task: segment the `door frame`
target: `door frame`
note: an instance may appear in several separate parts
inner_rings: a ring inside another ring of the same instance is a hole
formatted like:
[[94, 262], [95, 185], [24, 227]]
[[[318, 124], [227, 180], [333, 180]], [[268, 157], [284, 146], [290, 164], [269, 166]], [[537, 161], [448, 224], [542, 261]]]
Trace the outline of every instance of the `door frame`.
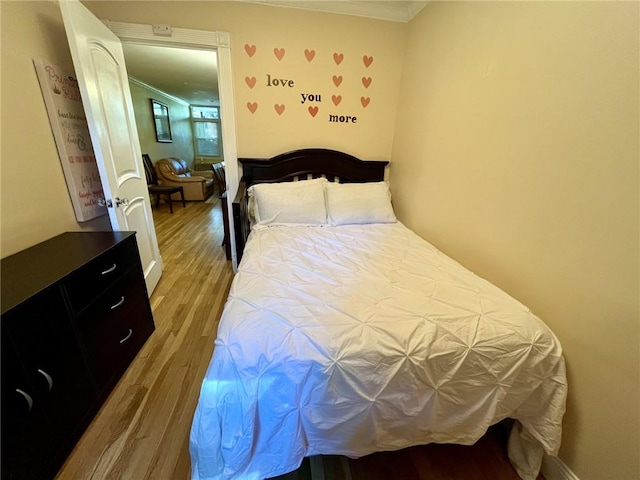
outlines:
[[[177, 28], [171, 28], [171, 36], [160, 36], [154, 35], [152, 25], [127, 23], [102, 20], [105, 25], [124, 43], [128, 42], [158, 46], [177, 47], [205, 50], [213, 50], [217, 51], [218, 73], [218, 83], [220, 106], [220, 115], [222, 130], [222, 146], [227, 186], [227, 194], [229, 199], [234, 199], [238, 189], [239, 175], [235, 122], [235, 108], [233, 94], [230, 43], [230, 33], [220, 31], [208, 31]], [[229, 223], [229, 231], [233, 270], [237, 271], [237, 259], [235, 243], [235, 230], [233, 224], [232, 203], [230, 200], [227, 204]]]

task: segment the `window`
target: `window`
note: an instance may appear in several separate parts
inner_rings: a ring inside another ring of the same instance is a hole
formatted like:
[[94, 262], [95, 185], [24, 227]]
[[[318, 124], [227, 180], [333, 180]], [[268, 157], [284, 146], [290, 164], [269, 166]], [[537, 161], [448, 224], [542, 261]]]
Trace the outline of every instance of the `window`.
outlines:
[[221, 137], [219, 111], [219, 107], [205, 106], [199, 106], [191, 105], [191, 116], [196, 157], [199, 164], [208, 164], [215, 163], [221, 156]]

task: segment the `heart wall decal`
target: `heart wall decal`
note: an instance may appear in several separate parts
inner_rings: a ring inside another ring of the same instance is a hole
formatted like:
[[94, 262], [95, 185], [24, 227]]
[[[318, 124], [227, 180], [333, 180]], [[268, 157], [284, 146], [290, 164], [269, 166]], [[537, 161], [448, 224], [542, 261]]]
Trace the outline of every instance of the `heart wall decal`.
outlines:
[[332, 78], [333, 82], [336, 87], [339, 87], [342, 82], [343, 78], [342, 76], [338, 76], [334, 75]]
[[309, 112], [312, 117], [315, 117], [317, 114], [319, 110], [320, 109], [316, 106], [309, 106], [308, 109]]
[[341, 53], [333, 53], [333, 59], [336, 64], [336, 65], [340, 65], [344, 58], [344, 55]]
[[285, 54], [285, 49], [283, 48], [274, 48], [274, 54], [279, 61], [281, 61]]
[[253, 89], [256, 84], [256, 77], [247, 77], [249, 76], [245, 77], [245, 81], [249, 88], [252, 89]]
[[247, 102], [246, 106], [251, 113], [254, 114], [258, 107], [258, 104], [255, 102]]
[[368, 97], [361, 97], [361, 103], [363, 107], [364, 108], [365, 108], [369, 105], [370, 101], [370, 98]]
[[249, 57], [253, 57], [253, 56], [256, 52], [256, 47], [255, 45], [245, 44], [244, 47], [245, 51]]
[[283, 104], [275, 104], [274, 107], [278, 115], [282, 115], [285, 109], [285, 105]]
[[314, 59], [315, 55], [315, 50], [311, 50], [305, 49], [304, 53], [306, 58], [308, 62], [310, 62]]
[[370, 77], [362, 77], [362, 83], [365, 88], [368, 88], [370, 85], [372, 81], [372, 78]]
[[364, 55], [363, 58], [363, 62], [366, 68], [368, 68], [373, 62], [373, 57], [371, 56]]

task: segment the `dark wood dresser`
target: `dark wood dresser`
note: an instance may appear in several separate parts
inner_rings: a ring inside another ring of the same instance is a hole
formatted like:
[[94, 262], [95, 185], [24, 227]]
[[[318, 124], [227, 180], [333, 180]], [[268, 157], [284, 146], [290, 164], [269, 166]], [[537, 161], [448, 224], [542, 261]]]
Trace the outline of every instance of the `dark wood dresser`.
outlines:
[[75, 444], [121, 376], [155, 328], [134, 233], [130, 232], [68, 232], [1, 260], [1, 436], [2, 480], [53, 478]]

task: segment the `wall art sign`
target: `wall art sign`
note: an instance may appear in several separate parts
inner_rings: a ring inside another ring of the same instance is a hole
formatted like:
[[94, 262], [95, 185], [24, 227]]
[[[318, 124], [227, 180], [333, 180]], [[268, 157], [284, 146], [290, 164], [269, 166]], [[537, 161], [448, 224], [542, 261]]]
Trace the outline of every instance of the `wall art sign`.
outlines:
[[[357, 124], [372, 102], [369, 92], [374, 80], [372, 75], [363, 76], [362, 67], [368, 71], [374, 62], [374, 56], [366, 54], [350, 62], [343, 52], [332, 52], [331, 57], [335, 66], [331, 71], [323, 71], [321, 66], [310, 65], [324, 53], [311, 48], [305, 48], [288, 57], [293, 63], [287, 62], [293, 73], [306, 65], [317, 71], [316, 78], [329, 77], [334, 86], [333, 91], [325, 91], [325, 97], [331, 99], [332, 106], [328, 104], [323, 105], [322, 92], [314, 89], [319, 87], [324, 88], [325, 84], [316, 83], [314, 87], [302, 86], [289, 74], [275, 73], [277, 67], [272, 71], [265, 72], [262, 81], [255, 70], [243, 78], [248, 89], [254, 90], [245, 105], [251, 114], [256, 114], [259, 104], [255, 97], [261, 95], [253, 89], [257, 86], [264, 86], [277, 95], [279, 102], [272, 105], [275, 112], [280, 118], [286, 116], [287, 102], [293, 99], [289, 92], [299, 95], [300, 103], [311, 118], [323, 119], [329, 123], [346, 124]], [[278, 63], [284, 63], [285, 54], [292, 52], [284, 47], [277, 46], [272, 49], [273, 54]], [[359, 100], [360, 106], [354, 111], [342, 112], [345, 105], [343, 100], [352, 98]], [[247, 56], [252, 59], [261, 49], [254, 44], [247, 44], [243, 45]], [[357, 78], [362, 87], [355, 87], [353, 77]], [[306, 58], [306, 64], [302, 65], [297, 61], [301, 57]], [[349, 83], [348, 88], [343, 87], [344, 83]], [[359, 95], [366, 91], [368, 95]]]
[[35, 67], [56, 145], [76, 218], [81, 223], [108, 213], [105, 206], [98, 206], [98, 201], [104, 198], [102, 185], [93, 149], [86, 118], [77, 82], [73, 71], [69, 72], [42, 60], [34, 60]]

